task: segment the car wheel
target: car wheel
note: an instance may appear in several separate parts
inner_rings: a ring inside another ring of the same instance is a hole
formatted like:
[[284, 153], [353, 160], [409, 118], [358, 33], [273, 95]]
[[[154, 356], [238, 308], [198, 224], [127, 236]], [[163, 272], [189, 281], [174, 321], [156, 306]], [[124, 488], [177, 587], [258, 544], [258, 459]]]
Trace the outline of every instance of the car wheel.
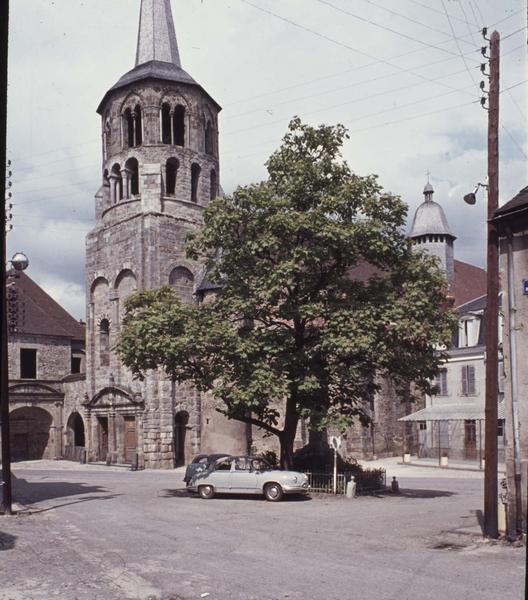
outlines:
[[283, 496], [283, 491], [281, 486], [277, 483], [268, 483], [264, 489], [264, 493], [266, 500], [276, 502], [281, 500]]
[[214, 494], [214, 490], [212, 486], [210, 485], [203, 485], [198, 487], [198, 492], [201, 498], [205, 499], [209, 499], [213, 498]]

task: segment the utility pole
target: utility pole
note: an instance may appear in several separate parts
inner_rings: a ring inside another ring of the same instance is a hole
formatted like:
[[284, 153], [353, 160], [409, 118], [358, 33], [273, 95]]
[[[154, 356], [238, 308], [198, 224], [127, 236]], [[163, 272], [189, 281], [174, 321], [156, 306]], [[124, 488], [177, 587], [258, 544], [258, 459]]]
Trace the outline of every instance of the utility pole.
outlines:
[[[11, 466], [10, 453], [9, 412], [8, 384], [7, 331], [6, 290], [6, 177], [0, 177], [0, 195], [2, 199], [2, 207], [0, 207], [0, 233], [2, 237], [0, 241], [0, 268], [1, 272], [0, 281], [0, 390], [0, 423], [2, 447], [2, 476], [0, 513], [11, 514], [12, 510]], [[3, 104], [0, 108], [0, 167], [6, 172], [7, 97], [8, 52], [8, 34], [9, 0], [4, 0], [0, 5], [0, 95], [3, 99]]]
[[499, 285], [498, 262], [498, 229], [493, 219], [498, 203], [499, 149], [498, 140], [499, 104], [500, 34], [495, 30], [490, 36], [489, 75], [488, 136], [488, 209], [487, 232], [487, 297], [486, 320], [486, 360], [485, 433], [484, 512], [484, 535], [491, 538], [498, 538], [498, 452], [497, 437], [498, 415], [498, 305]]

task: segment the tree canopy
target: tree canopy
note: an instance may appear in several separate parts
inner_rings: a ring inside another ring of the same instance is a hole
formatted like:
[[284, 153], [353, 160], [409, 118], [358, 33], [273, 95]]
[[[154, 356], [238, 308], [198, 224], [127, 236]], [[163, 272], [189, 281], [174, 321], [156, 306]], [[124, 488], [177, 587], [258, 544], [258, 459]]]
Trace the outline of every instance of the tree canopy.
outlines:
[[307, 418], [312, 429], [336, 426], [343, 429], [356, 418], [365, 418], [381, 378], [390, 378], [404, 397], [409, 394], [410, 385], [428, 392], [442, 356], [434, 349], [451, 342], [453, 315], [444, 309], [446, 279], [433, 258], [413, 250], [404, 230], [408, 206], [398, 197], [384, 191], [374, 175], [360, 176], [352, 172], [339, 153], [347, 134], [343, 125], [311, 127], [294, 118], [278, 150], [267, 160], [268, 180], [236, 189], [232, 196], [218, 197], [204, 211], [204, 225], [187, 239], [188, 256], [207, 265], [208, 280], [221, 286], [220, 292], [198, 304], [183, 304], [172, 287], [135, 293], [128, 300], [118, 352], [124, 364], [141, 378], [148, 369], [163, 368], [176, 382], [190, 381], [222, 402], [227, 417], [255, 424], [280, 438], [282, 465], [291, 466], [296, 428], [300, 418]]

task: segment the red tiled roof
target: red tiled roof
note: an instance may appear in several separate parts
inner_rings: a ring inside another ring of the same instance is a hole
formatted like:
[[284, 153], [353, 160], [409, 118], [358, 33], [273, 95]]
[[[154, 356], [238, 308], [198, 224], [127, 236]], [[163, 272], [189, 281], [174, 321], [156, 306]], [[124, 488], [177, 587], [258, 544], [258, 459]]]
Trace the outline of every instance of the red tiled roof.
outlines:
[[479, 267], [457, 260], [454, 261], [455, 274], [452, 292], [455, 307], [459, 306], [486, 294], [486, 271]]
[[[18, 306], [18, 313], [17, 332], [31, 334], [65, 337], [81, 341], [85, 341], [85, 326], [75, 319], [26, 274], [20, 271], [15, 278], [11, 277], [15, 271], [9, 271], [8, 287], [16, 290], [16, 302]], [[8, 304], [10, 294], [8, 292]]]

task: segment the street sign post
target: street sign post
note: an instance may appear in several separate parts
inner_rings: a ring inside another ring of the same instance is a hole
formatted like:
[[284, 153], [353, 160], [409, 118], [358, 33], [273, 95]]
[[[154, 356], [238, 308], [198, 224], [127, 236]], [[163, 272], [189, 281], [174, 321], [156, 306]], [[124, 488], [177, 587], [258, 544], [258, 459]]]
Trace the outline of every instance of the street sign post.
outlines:
[[333, 481], [333, 493], [336, 494], [337, 492], [337, 450], [341, 447], [342, 441], [341, 436], [330, 436], [330, 444], [334, 451], [334, 458]]

